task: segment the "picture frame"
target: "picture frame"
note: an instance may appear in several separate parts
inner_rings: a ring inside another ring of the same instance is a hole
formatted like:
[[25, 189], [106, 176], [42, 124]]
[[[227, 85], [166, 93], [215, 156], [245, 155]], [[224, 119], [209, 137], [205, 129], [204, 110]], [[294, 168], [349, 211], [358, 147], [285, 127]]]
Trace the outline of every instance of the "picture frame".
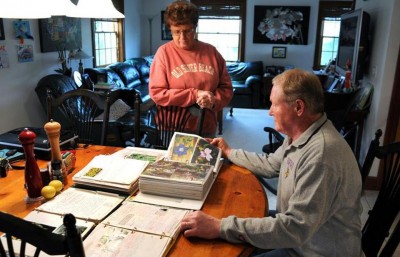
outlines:
[[5, 40], [5, 35], [3, 23], [3, 19], [1, 17], [0, 20], [0, 40]]
[[286, 47], [273, 47], [272, 50], [272, 58], [284, 58], [282, 59], [286, 58]]
[[47, 19], [39, 19], [39, 31], [41, 52], [53, 52], [61, 50], [73, 50], [82, 48], [81, 18], [74, 18], [63, 16], [55, 16]]
[[310, 6], [264, 6], [254, 5], [254, 20], [253, 43], [276, 44], [308, 45], [308, 34], [310, 19]]
[[97, 83], [107, 83], [107, 74], [105, 73], [98, 73], [96, 77], [97, 81]]
[[171, 32], [167, 26], [164, 22], [164, 17], [165, 11], [161, 11], [161, 39], [164, 40], [172, 40], [172, 36]]

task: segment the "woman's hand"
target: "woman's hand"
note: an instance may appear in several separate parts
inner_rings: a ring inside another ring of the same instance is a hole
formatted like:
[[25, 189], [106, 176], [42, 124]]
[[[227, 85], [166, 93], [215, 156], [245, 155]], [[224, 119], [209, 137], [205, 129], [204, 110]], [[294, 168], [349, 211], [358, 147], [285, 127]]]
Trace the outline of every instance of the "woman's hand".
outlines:
[[212, 109], [214, 106], [215, 102], [215, 98], [213, 93], [209, 91], [198, 90], [196, 103], [202, 108]]

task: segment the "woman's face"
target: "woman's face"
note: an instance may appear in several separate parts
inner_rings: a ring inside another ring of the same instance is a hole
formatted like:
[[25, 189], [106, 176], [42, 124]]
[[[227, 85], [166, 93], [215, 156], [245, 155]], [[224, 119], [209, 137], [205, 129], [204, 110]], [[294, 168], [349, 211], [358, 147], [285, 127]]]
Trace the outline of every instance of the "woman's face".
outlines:
[[191, 25], [176, 25], [178, 26], [171, 25], [170, 28], [173, 39], [173, 41], [177, 47], [178, 47], [184, 50], [190, 50], [193, 48], [195, 40], [194, 38], [195, 34], [195, 28]]

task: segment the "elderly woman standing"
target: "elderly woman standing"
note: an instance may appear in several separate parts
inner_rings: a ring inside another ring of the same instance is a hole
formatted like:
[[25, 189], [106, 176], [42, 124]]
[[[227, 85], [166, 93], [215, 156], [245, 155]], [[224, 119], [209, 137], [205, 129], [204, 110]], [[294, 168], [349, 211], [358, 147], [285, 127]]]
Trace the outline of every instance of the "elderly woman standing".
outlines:
[[[159, 105], [166, 106], [172, 105], [185, 107], [190, 106], [196, 103], [202, 108], [206, 109], [205, 119], [203, 127], [204, 136], [215, 136], [217, 125], [217, 113], [230, 102], [233, 94], [232, 84], [226, 69], [226, 62], [214, 46], [197, 40], [195, 38], [199, 15], [196, 6], [187, 1], [175, 1], [167, 6], [164, 17], [165, 23], [172, 32], [173, 40], [163, 45], [158, 49], [151, 66], [149, 87], [150, 95], [154, 102]], [[189, 121], [185, 131], [190, 133], [196, 131], [196, 121]]]

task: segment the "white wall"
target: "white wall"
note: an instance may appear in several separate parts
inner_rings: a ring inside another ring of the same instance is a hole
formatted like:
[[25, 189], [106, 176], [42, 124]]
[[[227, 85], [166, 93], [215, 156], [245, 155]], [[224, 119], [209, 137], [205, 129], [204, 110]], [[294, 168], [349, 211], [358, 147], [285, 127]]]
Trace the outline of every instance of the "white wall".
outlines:
[[[319, 0], [288, 0], [284, 1], [278, 0], [272, 0], [268, 1], [260, 0], [247, 0], [246, 41], [246, 46], [245, 61], [263, 60], [264, 65], [276, 65], [281, 66], [290, 65], [311, 71], [312, 70], [315, 45], [315, 38], [317, 26], [316, 22], [318, 15]], [[254, 5], [281, 6], [283, 5], [288, 6], [310, 6], [310, 20], [308, 36], [308, 45], [297, 45], [257, 44], [253, 43], [254, 12]], [[282, 46], [286, 47], [286, 59], [272, 59], [272, 46]]]
[[[371, 28], [370, 26], [372, 48], [369, 67], [369, 73], [365, 75], [363, 83], [371, 83], [374, 87], [374, 93], [369, 115], [368, 115], [364, 131], [361, 157], [363, 160], [370, 142], [374, 137], [376, 129], [381, 129], [385, 133], [386, 126], [388, 115], [388, 111], [393, 88], [396, 66], [400, 43], [400, 31], [398, 25], [400, 22], [400, 16], [397, 11], [400, 10], [400, 0], [388, 0], [384, 1], [357, 1], [356, 8], [361, 8], [370, 14], [371, 18]], [[373, 176], [377, 174], [377, 166], [378, 162], [375, 162], [374, 166], [370, 174]], [[384, 140], [382, 136], [381, 142]]]
[[[315, 42], [315, 38], [317, 26], [317, 22], [311, 22], [317, 19], [319, 2], [318, 0], [285, 0], [284, 5], [291, 6], [310, 6], [310, 22], [307, 45], [295, 45], [263, 44], [253, 43], [254, 7], [256, 5], [281, 6], [283, 1], [279, 0], [272, 0], [268, 1], [262, 0], [248, 0], [247, 5], [246, 38], [246, 43], [245, 61], [250, 61], [259, 60], [263, 61], [265, 65], [281, 65], [279, 66], [291, 65], [312, 71]], [[142, 37], [143, 44], [142, 53], [149, 53], [149, 37], [148, 33], [149, 31], [146, 17], [154, 17], [152, 25], [152, 40], [153, 38], [152, 53], [154, 54], [159, 46], [169, 41], [161, 40], [161, 10], [165, 10], [166, 5], [173, 0], [147, 0], [143, 2], [143, 10], [152, 10], [150, 11], [143, 11], [143, 17], [142, 24], [145, 33]], [[287, 59], [272, 59], [272, 46], [283, 46], [287, 47]]]

